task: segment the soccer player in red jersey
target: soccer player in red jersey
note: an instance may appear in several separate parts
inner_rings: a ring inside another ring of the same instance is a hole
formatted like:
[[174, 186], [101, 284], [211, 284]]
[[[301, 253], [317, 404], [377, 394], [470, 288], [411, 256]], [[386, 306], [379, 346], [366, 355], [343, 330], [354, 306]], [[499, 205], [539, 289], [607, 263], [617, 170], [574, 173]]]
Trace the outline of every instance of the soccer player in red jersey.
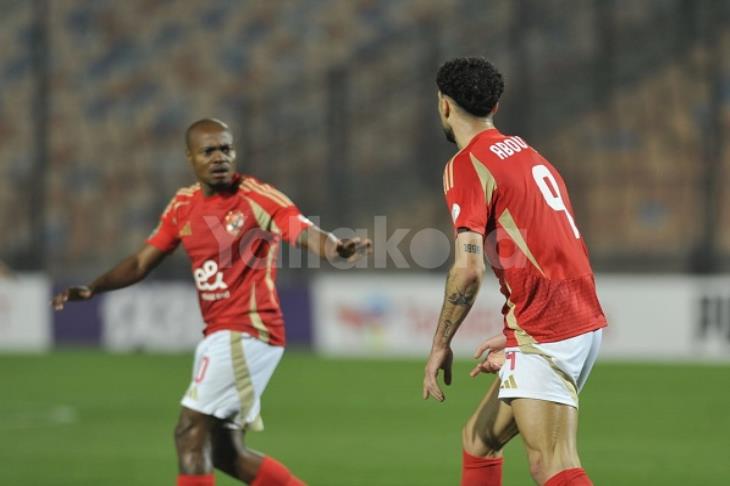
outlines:
[[306, 248], [324, 258], [354, 261], [370, 253], [370, 240], [341, 240], [312, 224], [284, 194], [250, 176], [237, 173], [235, 169], [236, 154], [231, 133], [226, 124], [214, 119], [204, 119], [191, 124], [186, 133], [187, 156], [198, 180], [196, 184], [178, 191], [162, 214], [160, 223], [141, 249], [87, 286], [70, 288], [54, 297], [52, 306], [60, 311], [67, 301], [86, 300], [100, 293], [126, 287], [143, 279], [168, 255], [182, 244], [190, 258], [201, 310], [205, 323], [204, 338], [197, 347], [191, 384], [182, 400], [182, 410], [175, 431], [179, 468], [178, 486], [214, 486], [213, 467], [254, 486], [294, 486], [304, 484], [277, 461], [245, 447], [243, 439], [246, 430], [262, 429], [260, 398], [283, 353], [285, 342], [284, 325], [275, 286], [277, 249], [282, 241]]
[[592, 485], [581, 465], [576, 446], [578, 395], [595, 361], [606, 321], [595, 291], [594, 279], [585, 244], [575, 221], [566, 186], [556, 169], [520, 137], [501, 134], [492, 124], [504, 86], [502, 77], [492, 64], [481, 58], [457, 58], [442, 65], [437, 76], [439, 114], [448, 140], [456, 144], [460, 151], [447, 163], [443, 177], [445, 196], [456, 234], [455, 262], [448, 275], [444, 302], [425, 372], [422, 397], [442, 401], [446, 398], [437, 381], [439, 370], [443, 370], [445, 383], [450, 385], [453, 354], [449, 344], [474, 302], [485, 272], [485, 256], [492, 267], [506, 301], [503, 308], [504, 334], [487, 340], [478, 348], [476, 357], [489, 354], [471, 373], [496, 372], [500, 374], [464, 428], [462, 486], [501, 486], [503, 446], [514, 436], [521, 433], [527, 450], [531, 474], [538, 485]]

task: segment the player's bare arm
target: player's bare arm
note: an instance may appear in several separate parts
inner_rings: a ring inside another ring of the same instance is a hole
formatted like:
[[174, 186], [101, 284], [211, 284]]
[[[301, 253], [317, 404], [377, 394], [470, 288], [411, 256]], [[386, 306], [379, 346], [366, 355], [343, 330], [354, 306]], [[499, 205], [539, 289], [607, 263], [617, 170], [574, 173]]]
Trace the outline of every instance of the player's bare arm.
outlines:
[[339, 239], [333, 234], [325, 231], [315, 225], [313, 225], [302, 232], [298, 240], [299, 246], [306, 249], [319, 256], [328, 260], [333, 260], [340, 258], [354, 263], [372, 252], [372, 244], [371, 240], [357, 237], [350, 239]]
[[475, 300], [480, 287], [485, 270], [482, 235], [478, 233], [469, 231], [463, 231], [456, 236], [455, 261], [448, 274], [444, 299], [432, 345], [432, 349], [426, 365], [423, 386], [423, 398], [427, 400], [430, 396], [441, 402], [446, 398], [437, 381], [439, 370], [444, 370], [444, 384], [451, 385], [451, 367], [453, 359], [453, 354], [450, 346], [454, 335], [468, 314]]
[[54, 310], [59, 311], [63, 309], [66, 302], [91, 299], [96, 294], [126, 287], [134, 284], [142, 280], [155, 268], [160, 264], [167, 254], [149, 244], [146, 244], [135, 253], [126, 258], [113, 268], [100, 276], [88, 285], [71, 287], [59, 293], [53, 298], [52, 303]]

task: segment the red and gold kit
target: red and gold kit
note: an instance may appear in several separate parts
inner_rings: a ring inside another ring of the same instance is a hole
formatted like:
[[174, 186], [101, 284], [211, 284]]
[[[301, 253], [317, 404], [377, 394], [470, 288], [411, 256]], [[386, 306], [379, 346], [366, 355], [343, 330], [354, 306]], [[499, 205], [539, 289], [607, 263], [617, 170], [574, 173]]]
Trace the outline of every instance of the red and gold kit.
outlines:
[[204, 335], [220, 330], [230, 330], [244, 332], [273, 345], [283, 346], [285, 342], [284, 323], [275, 286], [278, 250], [282, 240], [294, 245], [302, 231], [312, 224], [286, 196], [271, 186], [248, 176], [237, 175], [233, 181], [238, 190], [206, 197], [198, 184], [179, 190], [163, 213], [159, 225], [147, 242], [164, 252], [172, 252], [181, 242], [190, 259], [201, 311], [205, 324]]
[[486, 255], [500, 284], [500, 289], [506, 300], [503, 311], [508, 346], [559, 341], [607, 326], [606, 320], [596, 294], [595, 284], [586, 246], [575, 221], [566, 186], [557, 170], [520, 137], [503, 135], [497, 129], [488, 129], [478, 134], [448, 162], [444, 171], [444, 192], [456, 231], [473, 231], [483, 235]]

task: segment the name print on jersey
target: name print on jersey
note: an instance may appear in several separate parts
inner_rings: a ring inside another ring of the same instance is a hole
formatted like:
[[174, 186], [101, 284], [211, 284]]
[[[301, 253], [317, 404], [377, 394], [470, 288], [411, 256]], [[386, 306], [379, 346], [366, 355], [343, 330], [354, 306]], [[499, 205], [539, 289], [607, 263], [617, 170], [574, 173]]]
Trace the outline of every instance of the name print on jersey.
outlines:
[[502, 160], [506, 159], [511, 156], [529, 147], [527, 143], [519, 136], [510, 136], [499, 142], [492, 144], [489, 149]]

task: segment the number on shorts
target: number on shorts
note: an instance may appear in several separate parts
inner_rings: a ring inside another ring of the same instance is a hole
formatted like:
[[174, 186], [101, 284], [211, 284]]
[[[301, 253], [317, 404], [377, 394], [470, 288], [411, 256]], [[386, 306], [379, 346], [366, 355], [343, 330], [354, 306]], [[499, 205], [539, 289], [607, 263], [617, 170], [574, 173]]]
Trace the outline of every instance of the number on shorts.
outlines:
[[516, 353], [513, 351], [507, 351], [505, 354], [505, 359], [509, 361], [510, 361], [510, 371], [512, 371], [515, 369], [516, 357]]
[[[532, 175], [546, 202], [553, 210], [564, 212], [576, 239], [580, 238], [580, 233], [576, 225], [573, 217], [568, 210], [563, 200], [556, 180], [545, 165], [540, 164], [532, 167]], [[548, 187], [548, 181], [551, 187]]]
[[209, 362], [209, 358], [208, 356], [204, 356], [201, 360], [201, 361], [198, 372], [194, 380], [197, 384], [201, 383], [204, 380], [205, 376], [208, 366]]

